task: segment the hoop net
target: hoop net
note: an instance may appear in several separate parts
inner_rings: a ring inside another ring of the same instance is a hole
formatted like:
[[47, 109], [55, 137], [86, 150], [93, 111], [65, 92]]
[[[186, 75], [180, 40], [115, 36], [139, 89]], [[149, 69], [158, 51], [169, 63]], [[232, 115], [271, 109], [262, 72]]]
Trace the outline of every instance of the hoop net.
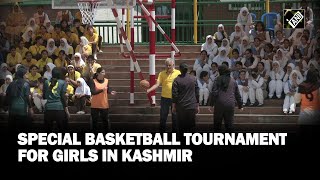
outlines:
[[78, 6], [82, 16], [82, 23], [85, 24], [93, 25], [94, 23], [97, 12], [97, 10], [99, 7], [101, 2], [99, 1], [78, 1]]

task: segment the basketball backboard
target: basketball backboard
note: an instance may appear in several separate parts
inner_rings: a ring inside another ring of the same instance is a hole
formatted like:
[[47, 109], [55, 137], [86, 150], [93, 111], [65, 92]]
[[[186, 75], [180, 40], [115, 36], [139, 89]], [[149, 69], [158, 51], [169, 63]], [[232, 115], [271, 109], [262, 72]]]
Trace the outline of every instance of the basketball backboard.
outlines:
[[[78, 0], [52, 0], [52, 9], [78, 9]], [[136, 0], [100, 0], [100, 8], [112, 8], [107, 5], [108, 4], [107, 1], [113, 1], [117, 8], [125, 8], [132, 7], [136, 5]]]

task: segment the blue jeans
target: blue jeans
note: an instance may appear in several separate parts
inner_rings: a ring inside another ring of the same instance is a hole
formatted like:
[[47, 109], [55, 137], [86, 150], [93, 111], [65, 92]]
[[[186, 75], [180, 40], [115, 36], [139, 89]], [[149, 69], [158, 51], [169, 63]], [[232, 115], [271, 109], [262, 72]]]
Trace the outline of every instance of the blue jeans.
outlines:
[[161, 101], [160, 116], [160, 132], [162, 133], [166, 132], [166, 123], [169, 112], [169, 108], [171, 109], [172, 119], [172, 132], [176, 132], [176, 127], [177, 120], [176, 113], [172, 113], [172, 100], [171, 98], [167, 98], [161, 97]]

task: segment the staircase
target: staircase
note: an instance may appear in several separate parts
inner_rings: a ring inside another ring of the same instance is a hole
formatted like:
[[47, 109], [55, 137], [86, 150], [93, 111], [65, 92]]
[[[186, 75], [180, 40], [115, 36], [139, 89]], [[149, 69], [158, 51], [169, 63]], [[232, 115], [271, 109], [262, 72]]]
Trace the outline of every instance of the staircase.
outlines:
[[[110, 118], [112, 131], [146, 131], [157, 132], [159, 124], [160, 102], [161, 87], [156, 90], [156, 107], [151, 107], [144, 90], [139, 87], [139, 80], [138, 73], [135, 73], [135, 104], [130, 106], [129, 101], [130, 78], [129, 65], [129, 59], [123, 58], [120, 54], [120, 50], [119, 46], [108, 46], [103, 48], [103, 53], [99, 53], [98, 58], [98, 63], [102, 65], [106, 70], [106, 75], [109, 80], [110, 87], [118, 93], [116, 96], [109, 95], [110, 109]], [[234, 124], [237, 131], [248, 132], [295, 132], [297, 127], [296, 123], [298, 118], [299, 107], [294, 115], [284, 115], [282, 111], [283, 100], [267, 99], [262, 107], [245, 107], [244, 111], [235, 110], [235, 115]], [[200, 50], [200, 45], [191, 45], [187, 46], [177, 46], [183, 56], [176, 58], [176, 67], [182, 62], [186, 62], [192, 68], [196, 57], [198, 57]], [[200, 112], [197, 116], [196, 121], [197, 131], [211, 131], [213, 123], [213, 114], [209, 112], [208, 107], [200, 107]], [[86, 115], [79, 115], [75, 114], [75, 107], [70, 107], [71, 117], [69, 121], [70, 127], [84, 129], [90, 128], [90, 108], [87, 106]], [[145, 78], [149, 80], [149, 59], [137, 59]], [[148, 54], [149, 50], [149, 46], [136, 46], [134, 51], [138, 54]], [[165, 68], [164, 63], [164, 59], [156, 59], [156, 75]], [[170, 46], [157, 46], [156, 51], [158, 53], [170, 54]], [[35, 117], [34, 124], [40, 127], [43, 123], [43, 115], [37, 114]], [[167, 121], [168, 131], [171, 129], [171, 116], [170, 114]], [[5, 126], [4, 120], [0, 120], [0, 125]]]

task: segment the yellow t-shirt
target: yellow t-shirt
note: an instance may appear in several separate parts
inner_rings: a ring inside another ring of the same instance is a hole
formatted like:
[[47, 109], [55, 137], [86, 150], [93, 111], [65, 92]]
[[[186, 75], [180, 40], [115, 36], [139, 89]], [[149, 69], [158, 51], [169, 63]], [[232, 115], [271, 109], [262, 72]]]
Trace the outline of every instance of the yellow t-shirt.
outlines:
[[[73, 55], [74, 53], [73, 47], [71, 46], [69, 46], [68, 52], [64, 52], [67, 54], [65, 55], [71, 55], [69, 54]], [[58, 53], [63, 49], [58, 48], [56, 49], [58, 49], [57, 51]]]
[[[63, 63], [62, 65], [62, 60], [58, 58], [56, 59], [55, 59], [54, 63], [56, 66], [57, 67], [62, 67]], [[64, 61], [64, 67], [67, 67], [68, 65], [67, 61], [65, 59]]]
[[91, 37], [88, 32], [87, 34], [86, 32], [85, 36], [88, 40], [89, 42], [93, 42], [98, 43], [99, 37], [97, 33], [93, 33], [93, 34]]
[[23, 49], [17, 48], [16, 47], [16, 52], [20, 53], [22, 59], [26, 58], [25, 57], [26, 52], [30, 51], [25, 47], [21, 48]]
[[38, 33], [37, 36], [40, 36], [46, 41], [51, 38], [52, 34], [51, 36], [51, 33], [46, 33], [44, 34]]
[[165, 98], [172, 98], [172, 85], [174, 80], [177, 76], [181, 74], [179, 70], [174, 69], [172, 73], [168, 75], [165, 70], [159, 73], [157, 81], [162, 85], [162, 91], [161, 96]]
[[[89, 45], [87, 45], [83, 47], [83, 51], [82, 54], [92, 55], [92, 47]], [[76, 51], [74, 52], [80, 52], [80, 48], [81, 48], [79, 44], [76, 48]]]
[[41, 54], [42, 51], [47, 49], [43, 46], [41, 44], [40, 46], [34, 45], [30, 47], [29, 50], [32, 54], [34, 56], [38, 55], [36, 54]]
[[51, 36], [52, 36], [52, 38], [56, 41], [60, 41], [61, 38], [66, 38], [66, 36], [65, 32], [61, 31], [58, 35], [56, 32], [53, 32]]
[[41, 77], [43, 77], [38, 73], [36, 73], [35, 77], [34, 75], [33, 77], [31, 73], [28, 73], [27, 75], [27, 79], [30, 81], [36, 81]]
[[74, 43], [79, 44], [79, 38], [77, 34], [73, 33], [72, 32], [70, 36], [67, 36], [66, 34], [66, 39], [69, 43], [73, 44]]
[[16, 52], [15, 56], [13, 57], [11, 53], [10, 52], [7, 56], [7, 58], [6, 62], [8, 66], [12, 67], [16, 65], [16, 64], [20, 64], [22, 61], [22, 59], [20, 53]]
[[[71, 30], [71, 32], [76, 34], [78, 37], [79, 35], [76, 27], [72, 27]], [[85, 31], [85, 30], [81, 25], [79, 28], [82, 33], [86, 32]]]
[[42, 58], [38, 60], [37, 65], [39, 69], [40, 72], [43, 72], [44, 67], [49, 63], [51, 62], [52, 63], [53, 62], [51, 58], [46, 58], [48, 59], [44, 60]]
[[75, 94], [74, 93], [74, 89], [70, 84], [67, 86], [67, 91], [65, 92], [69, 95]]
[[76, 81], [79, 77], [80, 79], [81, 75], [80, 72], [76, 71], [74, 72], [76, 73], [69, 75], [69, 73], [66, 74], [66, 77], [69, 77], [71, 80]]
[[28, 67], [29, 69], [31, 65], [37, 65], [37, 63], [38, 61], [34, 59], [30, 59], [32, 60], [29, 62], [25, 59], [21, 61], [23, 62], [21, 64]]
[[[87, 63], [86, 66], [83, 67], [82, 75], [85, 77], [89, 75], [89, 66]], [[92, 67], [93, 73], [97, 73], [96, 72], [99, 67], [101, 67], [101, 65], [97, 63], [94, 63]]]

